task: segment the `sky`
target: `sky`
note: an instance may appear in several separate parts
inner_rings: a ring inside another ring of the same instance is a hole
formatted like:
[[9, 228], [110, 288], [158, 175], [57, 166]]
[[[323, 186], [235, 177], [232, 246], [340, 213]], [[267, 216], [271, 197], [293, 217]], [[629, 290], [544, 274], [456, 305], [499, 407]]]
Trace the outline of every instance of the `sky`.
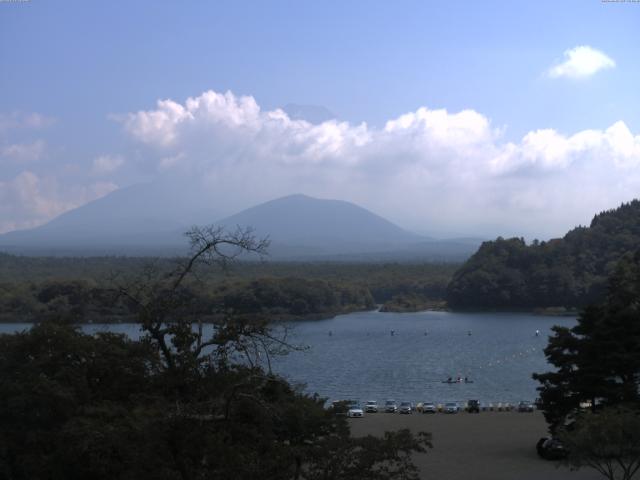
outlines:
[[[550, 238], [589, 221], [595, 213], [639, 196], [640, 180], [640, 2], [595, 0], [518, 2], [338, 1], [87, 2], [30, 0], [0, 2], [0, 232], [32, 227], [125, 186], [169, 178], [188, 186], [197, 181], [216, 194], [229, 212], [294, 192], [353, 201], [409, 229], [431, 235], [515, 236]], [[290, 117], [280, 108], [292, 104], [326, 107], [336, 118], [318, 125]]]

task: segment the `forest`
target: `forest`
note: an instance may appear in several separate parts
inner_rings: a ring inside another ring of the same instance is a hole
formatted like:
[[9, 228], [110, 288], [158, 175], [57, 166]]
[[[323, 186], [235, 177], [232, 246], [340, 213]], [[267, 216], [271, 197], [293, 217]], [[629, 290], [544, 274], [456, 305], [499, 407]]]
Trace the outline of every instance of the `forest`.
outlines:
[[640, 243], [640, 201], [634, 200], [615, 209], [603, 212], [595, 216], [588, 227], [580, 226], [568, 232], [563, 238], [546, 241], [534, 241], [528, 244], [521, 238], [504, 239], [500, 237], [494, 241], [483, 243], [479, 250], [455, 273], [447, 291], [448, 305], [452, 308], [529, 309], [551, 307], [562, 307], [570, 310], [577, 309], [602, 300], [606, 292], [606, 283], [617, 263], [625, 254], [634, 252]]
[[[429, 304], [443, 302], [447, 285], [458, 265], [446, 263], [387, 264], [270, 262], [262, 261], [233, 263], [222, 268], [218, 265], [201, 267], [196, 278], [189, 280], [183, 293], [208, 306], [209, 322], [229, 312], [250, 315], [260, 315], [271, 320], [287, 320], [325, 318], [348, 312], [373, 309], [378, 304], [386, 304], [386, 311], [418, 310]], [[124, 322], [133, 320], [132, 305], [118, 293], [119, 285], [133, 283], [151, 275], [168, 275], [180, 259], [131, 257], [31, 257], [0, 254], [0, 322], [35, 321], [50, 318], [59, 318], [71, 323], [94, 322]], [[413, 299], [408, 307], [402, 299]]]

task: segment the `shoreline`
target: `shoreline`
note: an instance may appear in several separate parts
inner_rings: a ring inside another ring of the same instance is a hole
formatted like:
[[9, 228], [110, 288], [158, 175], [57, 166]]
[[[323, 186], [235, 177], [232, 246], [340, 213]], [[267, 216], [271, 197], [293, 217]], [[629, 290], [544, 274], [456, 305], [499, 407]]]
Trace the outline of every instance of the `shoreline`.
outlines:
[[[406, 314], [431, 312], [442, 313], [479, 314], [487, 313], [510, 314], [528, 314], [543, 317], [573, 318], [579, 316], [580, 311], [568, 310], [561, 310], [554, 308], [510, 309], [454, 309], [441, 305], [429, 308], [417, 310], [383, 310], [384, 304], [376, 304], [374, 308], [347, 308], [338, 311], [309, 313], [304, 315], [282, 314], [274, 314], [268, 319], [269, 323], [277, 324], [281, 323], [330, 320], [340, 316], [344, 316], [355, 313], [375, 312], [380, 313], [408, 313]], [[68, 322], [74, 325], [103, 325], [134, 324], [139, 323], [134, 315], [106, 315], [102, 316], [93, 316], [85, 321], [79, 322]], [[35, 324], [43, 322], [32, 317], [25, 320], [24, 317], [15, 318], [10, 314], [0, 315], [0, 324]], [[203, 324], [214, 324], [219, 323], [221, 316], [205, 316], [202, 321]], [[260, 317], [266, 314], [255, 314]]]

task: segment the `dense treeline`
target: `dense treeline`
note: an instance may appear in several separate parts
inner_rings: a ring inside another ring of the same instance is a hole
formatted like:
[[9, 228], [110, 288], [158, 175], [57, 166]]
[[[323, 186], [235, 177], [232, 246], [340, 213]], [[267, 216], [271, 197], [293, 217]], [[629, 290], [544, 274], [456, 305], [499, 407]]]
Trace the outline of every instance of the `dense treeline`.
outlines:
[[[376, 305], [367, 288], [357, 286], [338, 284], [321, 280], [312, 280], [292, 278], [266, 278], [249, 281], [222, 282], [216, 285], [200, 285], [192, 282], [182, 293], [200, 304], [199, 311], [209, 312], [208, 320], [213, 321], [218, 316], [230, 313], [264, 316], [272, 320], [311, 317], [325, 317], [352, 311], [372, 309]], [[46, 319], [62, 319], [69, 323], [129, 321], [133, 319], [131, 304], [112, 287], [100, 286], [91, 281], [75, 280], [71, 281], [49, 281], [39, 284], [0, 284], [0, 321], [40, 321]]]
[[[336, 262], [255, 262], [238, 262], [229, 270], [225, 271], [215, 268], [204, 268], [199, 271], [199, 278], [206, 282], [216, 283], [225, 280], [253, 280], [263, 278], [296, 278], [324, 280], [346, 284], [357, 284], [368, 288], [377, 303], [382, 303], [399, 294], [415, 293], [432, 298], [444, 298], [446, 287], [459, 264], [455, 263], [358, 263]], [[5, 254], [0, 252], [0, 282], [20, 283], [25, 282], [39, 283], [48, 280], [84, 280], [104, 285], [111, 283], [115, 271], [121, 276], [134, 275], [152, 266], [155, 271], [168, 272], [175, 267], [176, 259], [163, 257], [155, 258], [131, 257], [30, 257]]]
[[[346, 312], [371, 309], [378, 304], [410, 296], [416, 299], [416, 306], [444, 299], [446, 287], [457, 265], [451, 264], [369, 264], [245, 262], [233, 265], [228, 271], [203, 266], [198, 272], [198, 279], [190, 281], [184, 291], [202, 304], [201, 310], [210, 312], [209, 321], [218, 315], [234, 312], [240, 314], [262, 315], [273, 320], [304, 318], [323, 318]], [[70, 322], [101, 322], [130, 321], [132, 317], [131, 305], [113, 287], [123, 281], [132, 282], [150, 272], [159, 275], [169, 274], [176, 267], [176, 260], [164, 258], [152, 259], [109, 257], [83, 258], [54, 258], [22, 257], [0, 254], [0, 321], [33, 321], [50, 318], [62, 318]]]
[[314, 280], [295, 278], [264, 278], [247, 282], [238, 282], [232, 285], [226, 284], [220, 285], [213, 295], [212, 301], [223, 305], [224, 310], [244, 314], [262, 314], [272, 318], [286, 318], [290, 316], [320, 315], [324, 316], [351, 311], [371, 309], [376, 305], [368, 289], [358, 286], [335, 283], [322, 280]]
[[635, 251], [640, 242], [640, 201], [634, 200], [613, 210], [602, 212], [594, 217], [589, 227], [579, 227], [570, 231], [561, 239], [556, 239], [545, 242], [534, 241], [528, 246], [522, 238], [502, 239], [484, 243], [480, 248], [455, 274], [447, 290], [447, 299], [450, 306], [460, 308], [521, 308], [554, 307], [578, 308], [601, 300], [605, 294], [607, 277], [611, 274], [617, 262], [624, 254]]

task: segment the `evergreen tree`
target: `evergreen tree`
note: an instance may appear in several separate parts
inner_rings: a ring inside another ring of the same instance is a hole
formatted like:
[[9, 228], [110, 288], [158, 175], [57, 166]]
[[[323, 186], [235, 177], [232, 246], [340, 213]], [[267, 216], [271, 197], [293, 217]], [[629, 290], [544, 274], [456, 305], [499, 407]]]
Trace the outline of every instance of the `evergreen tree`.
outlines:
[[633, 255], [627, 255], [622, 258], [610, 280], [608, 294], [604, 303], [587, 307], [581, 314], [574, 328], [554, 327], [554, 332], [545, 351], [548, 361], [558, 369], [553, 372], [532, 375], [542, 384], [539, 390], [545, 415], [552, 431], [564, 423], [568, 416], [579, 411], [581, 405], [588, 401], [593, 411], [599, 406], [624, 404], [631, 405], [640, 405], [640, 394], [638, 389], [640, 381], [640, 251]]

